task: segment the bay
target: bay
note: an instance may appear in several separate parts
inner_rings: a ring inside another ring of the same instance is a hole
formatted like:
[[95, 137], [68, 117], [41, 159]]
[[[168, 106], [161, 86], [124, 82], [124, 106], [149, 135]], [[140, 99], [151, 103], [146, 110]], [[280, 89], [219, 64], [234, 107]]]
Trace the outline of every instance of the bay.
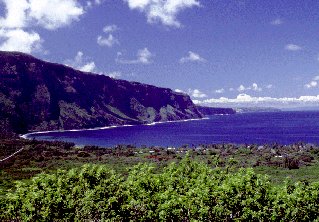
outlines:
[[26, 138], [33, 139], [54, 141], [56, 140], [72, 142], [78, 145], [95, 145], [105, 147], [112, 147], [119, 144], [128, 145], [133, 145], [139, 147], [143, 145], [150, 146], [173, 146], [178, 147], [184, 145], [217, 144], [225, 143], [244, 144], [266, 144], [277, 143], [285, 145], [301, 142], [319, 144], [319, 111], [293, 111], [289, 112], [242, 113], [231, 115], [216, 115], [200, 120], [174, 122], [158, 123], [145, 125], [127, 126], [123, 126], [103, 129], [72, 131], [37, 133], [29, 134], [25, 135]]

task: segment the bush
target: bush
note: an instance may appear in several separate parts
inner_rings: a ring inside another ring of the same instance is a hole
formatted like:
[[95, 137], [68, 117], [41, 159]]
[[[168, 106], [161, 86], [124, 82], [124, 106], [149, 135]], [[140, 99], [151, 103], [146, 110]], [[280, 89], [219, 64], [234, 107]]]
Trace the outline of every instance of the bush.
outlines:
[[17, 182], [16, 191], [7, 195], [0, 205], [0, 212], [8, 212], [2, 216], [1, 220], [44, 221], [102, 221], [106, 220], [115, 221], [247, 221], [310, 221], [318, 219], [319, 199], [319, 183], [310, 184], [306, 182], [294, 184], [288, 181], [283, 187], [275, 187], [271, 185], [267, 176], [258, 175], [251, 169], [241, 169], [234, 173], [230, 173], [217, 167], [213, 169], [204, 163], [193, 161], [187, 156], [179, 163], [172, 163], [159, 173], [154, 173], [154, 166], [149, 164], [139, 164], [131, 169], [125, 179], [103, 165], [85, 165], [80, 168], [67, 171], [60, 170], [54, 174], [41, 174], [33, 178], [29, 184]]
[[79, 169], [73, 169], [69, 171], [60, 170], [55, 174], [41, 174], [33, 178], [30, 185], [20, 182], [17, 183], [16, 192], [7, 195], [7, 210], [1, 212], [7, 212], [6, 219], [16, 219], [26, 221], [51, 221], [55, 220], [72, 221], [77, 221], [86, 219], [94, 221], [98, 219], [115, 217], [120, 214], [120, 208], [123, 197], [122, 191], [123, 179], [104, 166], [92, 165], [85, 165]]

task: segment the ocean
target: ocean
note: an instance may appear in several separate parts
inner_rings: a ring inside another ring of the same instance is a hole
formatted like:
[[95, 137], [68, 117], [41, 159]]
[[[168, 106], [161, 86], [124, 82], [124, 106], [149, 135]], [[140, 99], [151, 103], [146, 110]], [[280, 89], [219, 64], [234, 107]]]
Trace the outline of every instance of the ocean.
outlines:
[[223, 143], [244, 144], [270, 144], [275, 143], [287, 145], [299, 142], [319, 144], [319, 111], [292, 111], [290, 112], [275, 112], [253, 113], [239, 113], [232, 115], [215, 115], [199, 120], [160, 123], [156, 123], [145, 125], [109, 127], [91, 130], [84, 130], [55, 132], [37, 133], [24, 135], [25, 138], [33, 139], [54, 141], [56, 140], [72, 142], [79, 146], [88, 145], [93, 145], [105, 147], [113, 147], [120, 144], [127, 145], [131, 145], [139, 147], [144, 146], [159, 146], [166, 147], [170, 146], [179, 147], [183, 145], [195, 146], [202, 144], [219, 144]]

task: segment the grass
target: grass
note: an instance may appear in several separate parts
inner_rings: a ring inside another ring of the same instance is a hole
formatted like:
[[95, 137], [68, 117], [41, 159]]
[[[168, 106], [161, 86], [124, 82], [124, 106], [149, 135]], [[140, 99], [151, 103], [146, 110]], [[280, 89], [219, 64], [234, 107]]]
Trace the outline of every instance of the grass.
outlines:
[[319, 181], [319, 163], [317, 162], [310, 166], [304, 166], [298, 169], [292, 169], [290, 170], [285, 168], [271, 167], [264, 166], [262, 167], [258, 167], [254, 168], [254, 169], [256, 173], [265, 174], [269, 175], [272, 182], [276, 184], [281, 184], [285, 179], [289, 179], [295, 182], [298, 181], [305, 181], [312, 182]]
[[0, 163], [0, 195], [5, 194], [9, 190], [14, 188], [14, 181], [19, 180], [27, 180], [39, 173], [44, 172], [52, 172], [58, 169], [68, 169], [81, 166], [87, 163], [104, 164], [124, 175], [127, 175], [129, 168], [141, 162], [147, 162], [156, 163], [158, 173], [172, 161], [179, 162], [188, 152], [192, 159], [204, 162], [213, 167], [231, 167], [230, 169], [235, 171], [240, 168], [253, 167], [256, 173], [268, 174], [273, 184], [282, 184], [288, 177], [293, 181], [307, 180], [308, 182], [319, 181], [318, 177], [319, 173], [319, 147], [307, 145], [302, 143], [289, 146], [271, 145], [266, 145], [261, 148], [255, 145], [235, 145], [231, 144], [209, 145], [204, 145], [196, 147], [184, 147], [169, 150], [165, 148], [155, 147], [145, 148], [138, 148], [131, 146], [120, 146], [111, 149], [92, 146], [87, 146], [83, 148], [78, 148], [71, 143], [61, 142], [50, 142], [19, 139], [0, 139], [0, 160], [24, 147], [24, 150], [8, 160]]

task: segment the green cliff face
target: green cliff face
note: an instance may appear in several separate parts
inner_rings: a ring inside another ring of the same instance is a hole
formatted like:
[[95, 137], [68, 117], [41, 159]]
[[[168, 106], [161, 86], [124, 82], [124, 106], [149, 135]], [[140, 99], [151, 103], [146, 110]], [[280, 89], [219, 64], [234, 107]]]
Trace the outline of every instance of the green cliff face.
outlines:
[[0, 52], [0, 129], [10, 130], [19, 133], [36, 130], [35, 131], [65, 129], [74, 129], [98, 127], [111, 125], [138, 124], [160, 121], [177, 120], [202, 117], [188, 95], [174, 92], [170, 89], [157, 87], [140, 83], [114, 79], [103, 75], [82, 72], [63, 65], [46, 62], [22, 53], [12, 52]]

